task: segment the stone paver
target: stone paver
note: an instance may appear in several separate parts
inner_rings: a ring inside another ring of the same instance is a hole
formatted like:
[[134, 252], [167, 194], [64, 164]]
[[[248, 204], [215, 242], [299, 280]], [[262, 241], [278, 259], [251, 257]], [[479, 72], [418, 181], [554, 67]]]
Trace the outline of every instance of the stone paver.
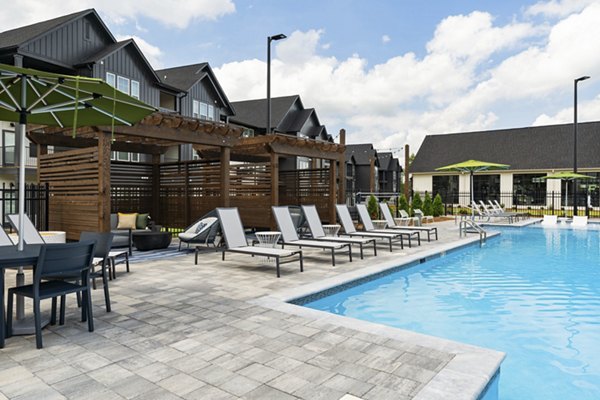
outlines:
[[[329, 400], [386, 399], [412, 399], [426, 385], [437, 378], [455, 356], [446, 349], [408, 341], [355, 328], [352, 323], [342, 324], [334, 318], [313, 317], [259, 305], [257, 299], [304, 285], [317, 283], [381, 263], [400, 262], [408, 255], [426, 252], [459, 239], [452, 223], [440, 224], [441, 241], [390, 253], [383, 242], [378, 249], [379, 257], [373, 257], [368, 250], [363, 261], [357, 256], [352, 264], [340, 255], [336, 268], [331, 266], [329, 253], [305, 248], [305, 273], [300, 273], [295, 262], [282, 265], [282, 278], [276, 279], [273, 264], [263, 264], [249, 257], [230, 255], [222, 263], [219, 253], [201, 254], [199, 265], [194, 265], [192, 253], [173, 258], [132, 264], [130, 274], [121, 272], [116, 280], [109, 282], [113, 312], [105, 313], [102, 290], [93, 291], [95, 330], [92, 334], [79, 319], [80, 315], [73, 298], [67, 304], [67, 320], [65, 326], [52, 326], [44, 330], [44, 349], [36, 350], [33, 336], [9, 338], [0, 353], [0, 399], [238, 399], [325, 399]], [[12, 279], [7, 272], [7, 287]]]

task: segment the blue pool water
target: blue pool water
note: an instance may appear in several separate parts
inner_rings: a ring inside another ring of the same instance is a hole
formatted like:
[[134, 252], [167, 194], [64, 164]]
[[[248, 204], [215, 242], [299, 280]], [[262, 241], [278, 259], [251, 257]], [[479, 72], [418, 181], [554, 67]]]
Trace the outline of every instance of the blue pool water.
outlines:
[[499, 395], [500, 400], [533, 399], [600, 399], [600, 247], [598, 230], [542, 229], [544, 228], [505, 229], [499, 238], [492, 239], [482, 248], [472, 246], [306, 304], [312, 308], [502, 351], [507, 354], [500, 376]]

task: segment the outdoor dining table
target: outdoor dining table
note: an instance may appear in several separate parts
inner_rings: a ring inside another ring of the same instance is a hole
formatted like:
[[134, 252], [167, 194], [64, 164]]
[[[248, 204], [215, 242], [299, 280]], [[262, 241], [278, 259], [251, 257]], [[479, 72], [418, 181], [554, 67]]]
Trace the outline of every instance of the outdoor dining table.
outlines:
[[5, 311], [5, 306], [4, 302], [5, 294], [4, 270], [7, 268], [12, 268], [28, 266], [35, 266], [37, 263], [40, 251], [41, 245], [25, 245], [23, 251], [18, 251], [16, 245], [14, 246], [4, 246], [0, 247], [0, 348], [3, 348], [5, 343], [6, 330]]

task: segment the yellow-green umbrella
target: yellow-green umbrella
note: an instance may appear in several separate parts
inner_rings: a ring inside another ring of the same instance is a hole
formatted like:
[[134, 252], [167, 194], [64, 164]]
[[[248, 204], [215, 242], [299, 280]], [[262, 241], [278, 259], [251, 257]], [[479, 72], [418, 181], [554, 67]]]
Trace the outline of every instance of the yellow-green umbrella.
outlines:
[[507, 169], [511, 166], [505, 164], [501, 164], [482, 161], [474, 160], [468, 160], [466, 161], [437, 168], [435, 169], [438, 171], [453, 171], [466, 172], [470, 173], [470, 190], [471, 196], [472, 218], [474, 217], [474, 212], [473, 205], [474, 201], [473, 184], [473, 176], [475, 172], [479, 172], [483, 171], [492, 170]]
[[[558, 179], [568, 181], [572, 181], [578, 179], [594, 179], [594, 177], [573, 172], [567, 171], [563, 171], [554, 174], [543, 177], [540, 179]], [[568, 183], [565, 188], [565, 207], [569, 206], [568, 205]]]
[[[32, 69], [0, 64], [0, 120], [19, 123], [20, 142], [19, 149], [20, 154], [19, 177], [19, 232], [23, 232], [24, 210], [25, 160], [25, 147], [24, 140], [27, 123], [65, 127], [78, 126], [97, 126], [132, 125], [157, 109], [117, 90], [100, 79], [51, 73]], [[19, 234], [18, 250], [23, 250], [23, 234]]]

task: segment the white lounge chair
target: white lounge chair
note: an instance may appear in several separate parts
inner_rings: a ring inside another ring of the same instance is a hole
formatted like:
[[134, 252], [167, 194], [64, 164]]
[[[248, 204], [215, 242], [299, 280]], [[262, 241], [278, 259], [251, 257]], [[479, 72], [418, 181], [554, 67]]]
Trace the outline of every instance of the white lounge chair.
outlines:
[[556, 215], [544, 215], [541, 224], [545, 226], [554, 226], [556, 225], [558, 220], [558, 216]]
[[337, 204], [336, 209], [338, 216], [344, 230], [344, 234], [351, 237], [357, 237], [370, 238], [383, 239], [388, 240], [390, 252], [393, 251], [392, 245], [394, 241], [399, 241], [402, 249], [403, 247], [402, 236], [395, 233], [378, 233], [359, 231], [356, 230], [348, 209], [345, 204]]
[[425, 215], [422, 210], [418, 209], [414, 209], [415, 216], [422, 222], [427, 222], [425, 221], [434, 222], [434, 217], [430, 215]]
[[274, 215], [281, 234], [283, 245], [289, 245], [303, 247], [320, 248], [326, 250], [331, 250], [332, 260], [332, 265], [335, 266], [335, 251], [347, 248], [349, 256], [349, 261], [352, 261], [351, 243], [342, 243], [330, 241], [299, 239], [291, 214], [286, 206], [273, 206], [272, 209]]
[[435, 234], [435, 240], [438, 240], [438, 232], [437, 227], [409, 227], [405, 226], [397, 225], [392, 215], [387, 203], [382, 202], [379, 204], [383, 216], [387, 223], [388, 229], [407, 230], [415, 230], [427, 233], [427, 238], [428, 242], [431, 241], [431, 234]]
[[573, 216], [572, 224], [572, 227], [587, 227], [588, 221], [588, 217], [586, 216]]
[[406, 225], [409, 225], [412, 220], [414, 226], [415, 225], [418, 223], [418, 217], [413, 217], [409, 216], [408, 212], [403, 209], [400, 209], [399, 211], [401, 218], [400, 218], [402, 223], [406, 222]]
[[[33, 224], [29, 218], [25, 213], [24, 218], [24, 229], [23, 236], [25, 244], [45, 244], [44, 240]], [[21, 232], [19, 232], [19, 220], [20, 222], [19, 214], [9, 214], [8, 217], [10, 223], [17, 233], [17, 234], [21, 235]]]
[[392, 229], [375, 229], [372, 221], [368, 211], [364, 204], [357, 204], [357, 209], [361, 220], [364, 226], [366, 232], [377, 232], [397, 234], [401, 235], [402, 239], [408, 239], [409, 247], [412, 247], [412, 237], [416, 236], [419, 245], [421, 244], [420, 237], [420, 232], [415, 230], [403, 230], [403, 231]]
[[376, 242], [375, 238], [363, 238], [337, 237], [326, 236], [320, 219], [316, 207], [313, 205], [306, 206], [302, 205], [302, 210], [305, 216], [313, 239], [316, 240], [322, 240], [343, 243], [349, 243], [353, 245], [358, 245], [360, 249], [360, 258], [363, 259], [363, 246], [372, 242], [375, 256], [377, 255]]
[[246, 254], [253, 256], [273, 257], [276, 262], [276, 267], [277, 277], [280, 278], [280, 258], [289, 257], [299, 255], [300, 271], [303, 272], [303, 259], [302, 250], [297, 250], [293, 251], [282, 249], [248, 246], [240, 216], [237, 208], [217, 208], [217, 214], [220, 221], [226, 244], [226, 248], [222, 250], [222, 260], [225, 260], [225, 252], [230, 252]]

